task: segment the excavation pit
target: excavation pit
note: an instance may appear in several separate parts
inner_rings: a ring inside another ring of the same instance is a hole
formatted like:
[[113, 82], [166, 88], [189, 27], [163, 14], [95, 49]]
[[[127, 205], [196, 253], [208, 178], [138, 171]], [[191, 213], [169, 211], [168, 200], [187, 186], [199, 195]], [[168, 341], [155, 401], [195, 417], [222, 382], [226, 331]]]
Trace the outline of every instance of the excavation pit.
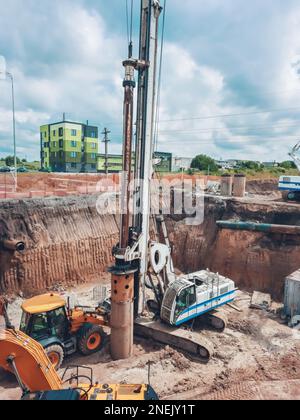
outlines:
[[[249, 309], [251, 294], [254, 290], [264, 293], [270, 293], [275, 301], [282, 302], [285, 277], [299, 268], [300, 240], [297, 235], [288, 235], [218, 229], [217, 220], [236, 220], [262, 223], [300, 225], [299, 205], [285, 203], [275, 197], [275, 187], [266, 197], [259, 193], [259, 188], [256, 183], [248, 196], [242, 199], [206, 197], [204, 224], [197, 226], [187, 226], [183, 218], [167, 217], [167, 226], [173, 248], [175, 267], [182, 272], [192, 272], [208, 268], [213, 271], [232, 278], [240, 289], [236, 303], [240, 311], [226, 307], [230, 321], [225, 333], [220, 334], [204, 329], [203, 334], [213, 342], [216, 354], [207, 366], [176, 350], [146, 340], [135, 340], [134, 357], [126, 361], [116, 362], [111, 360], [108, 349], [91, 357], [83, 358], [77, 355], [67, 360], [66, 364], [83, 364], [93, 367], [96, 379], [102, 382], [142, 382], [147, 380], [147, 361], [153, 361], [152, 382], [162, 398], [213, 398], [229, 399], [234, 395], [238, 398], [255, 396], [261, 398], [278, 394], [278, 389], [291, 390], [280, 397], [295, 397], [295, 388], [300, 379], [300, 340], [295, 337], [295, 332], [282, 324], [276, 313], [278, 306], [273, 307], [271, 313]], [[96, 195], [9, 201], [2, 201], [0, 209], [0, 240], [13, 239], [26, 243], [26, 250], [22, 253], [8, 254], [1, 249], [0, 259], [1, 293], [11, 297], [12, 304], [10, 311], [17, 326], [19, 321], [18, 309], [22, 299], [13, 300], [17, 294], [28, 297], [50, 290], [78, 295], [79, 301], [84, 304], [90, 303], [91, 290], [96, 285], [109, 283], [110, 278], [105, 269], [113, 264], [111, 249], [118, 241], [118, 217], [111, 215], [100, 216], [96, 210]], [[15, 382], [0, 371], [0, 398], [17, 398], [19, 394]]]

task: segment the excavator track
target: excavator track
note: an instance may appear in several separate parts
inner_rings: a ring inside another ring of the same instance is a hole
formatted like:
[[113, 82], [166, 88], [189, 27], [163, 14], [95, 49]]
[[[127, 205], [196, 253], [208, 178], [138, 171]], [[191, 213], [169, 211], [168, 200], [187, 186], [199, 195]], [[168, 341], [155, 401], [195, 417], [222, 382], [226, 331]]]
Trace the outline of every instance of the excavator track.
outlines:
[[218, 310], [214, 310], [205, 316], [205, 320], [211, 327], [220, 332], [223, 332], [226, 328], [228, 324], [228, 319], [225, 313]]
[[204, 362], [208, 362], [213, 355], [214, 351], [212, 343], [201, 335], [201, 333], [193, 331], [185, 330], [182, 328], [171, 327], [161, 322], [160, 320], [154, 321], [148, 318], [140, 318], [135, 321], [135, 335], [140, 337], [152, 339], [163, 344], [169, 345], [177, 349], [190, 354], [199, 358]]

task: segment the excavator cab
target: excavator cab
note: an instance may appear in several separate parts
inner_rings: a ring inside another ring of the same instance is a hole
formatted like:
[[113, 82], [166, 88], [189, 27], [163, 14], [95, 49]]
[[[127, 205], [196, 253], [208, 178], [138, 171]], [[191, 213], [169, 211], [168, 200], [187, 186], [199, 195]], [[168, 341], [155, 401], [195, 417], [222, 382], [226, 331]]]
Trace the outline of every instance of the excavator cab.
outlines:
[[184, 289], [177, 295], [176, 302], [175, 316], [176, 320], [183, 314], [188, 311], [192, 306], [196, 304], [196, 290], [195, 285], [191, 285]]

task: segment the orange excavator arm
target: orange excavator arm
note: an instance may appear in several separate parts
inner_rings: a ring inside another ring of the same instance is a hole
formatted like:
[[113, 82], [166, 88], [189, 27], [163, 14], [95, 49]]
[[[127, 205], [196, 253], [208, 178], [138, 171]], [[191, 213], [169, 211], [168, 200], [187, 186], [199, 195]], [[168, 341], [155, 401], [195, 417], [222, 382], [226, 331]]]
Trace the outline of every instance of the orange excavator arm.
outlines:
[[22, 332], [11, 329], [0, 330], [0, 367], [14, 374], [24, 392], [33, 392], [59, 390], [63, 390], [62, 382], [44, 351], [42, 346]]

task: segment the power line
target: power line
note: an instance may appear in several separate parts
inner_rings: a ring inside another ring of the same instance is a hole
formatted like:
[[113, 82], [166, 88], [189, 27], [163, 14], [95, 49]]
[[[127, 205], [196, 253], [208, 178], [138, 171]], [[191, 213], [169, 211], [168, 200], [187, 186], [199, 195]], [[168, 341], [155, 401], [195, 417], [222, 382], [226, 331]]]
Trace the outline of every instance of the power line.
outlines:
[[226, 129], [231, 130], [235, 130], [239, 129], [248, 130], [250, 131], [258, 129], [275, 128], [287, 128], [299, 127], [300, 130], [300, 121], [296, 123], [279, 124], [250, 126], [234, 126], [218, 127], [214, 128], [214, 127], [205, 129], [201, 129], [179, 130], [161, 130], [160, 133], [165, 134], [171, 133], [169, 134], [177, 133], [192, 134], [200, 132], [203, 133], [215, 132], [217, 131], [226, 132]]
[[[238, 140], [226, 140], [212, 139], [208, 139], [196, 140], [190, 141], [186, 139], [180, 139], [176, 141], [175, 140], [169, 141], [161, 141], [159, 144], [160, 147], [165, 146], [169, 144], [173, 145], [177, 143], [181, 145], [183, 141], [184, 142], [188, 145], [193, 145], [197, 144], [202, 145], [211, 145], [220, 144], [227, 145], [242, 144], [249, 145], [250, 141], [246, 141], [250, 139]], [[274, 142], [276, 140], [273, 138], [264, 138], [260, 143], [260, 145], [264, 143]], [[295, 136], [292, 138], [299, 138], [299, 136]], [[290, 137], [288, 136], [284, 136], [284, 138]], [[282, 141], [282, 139], [278, 139], [278, 141]], [[256, 142], [252, 139], [252, 143]], [[256, 141], [260, 140], [262, 139], [258, 139]]]
[[197, 144], [214, 144], [214, 142], [229, 144], [247, 143], [260, 141], [260, 143], [277, 142], [282, 142], [283, 139], [291, 139], [290, 141], [295, 138], [299, 139], [299, 135], [284, 135], [280, 137], [271, 136], [261, 138], [261, 136], [246, 136], [243, 138], [238, 138], [232, 137], [231, 139], [225, 138], [223, 140], [219, 138], [199, 138], [191, 140], [184, 138], [168, 140], [164, 140], [160, 141], [160, 145], [164, 145], [171, 144], [180, 143], [180, 144], [184, 142], [187, 146]]
[[188, 118], [161, 120], [161, 122], [185, 121], [198, 120], [216, 119], [219, 118], [226, 118], [239, 116], [256, 115], [268, 113], [287, 112], [287, 111], [300, 110], [300, 107], [293, 107], [291, 108], [279, 109], [275, 109], [260, 111], [256, 111], [244, 113], [223, 114], [207, 116], [205, 117], [190, 117]]
[[[158, 134], [163, 134], [169, 136], [174, 134], [178, 136], [182, 134], [187, 135], [197, 135], [197, 133], [203, 134], [216, 133], [216, 132], [220, 134], [225, 133], [223, 134], [228, 134], [228, 131], [232, 132], [238, 130], [250, 131], [255, 131], [259, 129], [264, 130], [268, 129], [272, 129], [283, 128], [287, 130], [297, 127], [300, 129], [300, 120], [299, 122], [283, 124], [262, 125], [252, 126], [236, 126], [220, 127], [204, 129], [179, 130], [160, 130]], [[239, 134], [242, 136], [250, 136], [250, 134]], [[117, 133], [115, 134], [121, 136], [121, 133]], [[264, 134], [262, 133], [256, 136], [261, 136]], [[282, 133], [278, 133], [278, 135], [282, 135]], [[237, 133], [234, 135], [238, 135]]]
[[[291, 107], [293, 108], [274, 109], [258, 111], [249, 112], [241, 113], [223, 114], [199, 117], [180, 118], [176, 119], [170, 119], [160, 120], [160, 123], [169, 122], [191, 121], [194, 120], [205, 120], [222, 118], [226, 118], [244, 116], [257, 115], [270, 113], [283, 113], [285, 112], [296, 111], [296, 110], [300, 111], [300, 107]], [[114, 122], [105, 123], [108, 125], [122, 125], [122, 123], [119, 123], [114, 121]], [[102, 123], [98, 125], [103, 125]]]

